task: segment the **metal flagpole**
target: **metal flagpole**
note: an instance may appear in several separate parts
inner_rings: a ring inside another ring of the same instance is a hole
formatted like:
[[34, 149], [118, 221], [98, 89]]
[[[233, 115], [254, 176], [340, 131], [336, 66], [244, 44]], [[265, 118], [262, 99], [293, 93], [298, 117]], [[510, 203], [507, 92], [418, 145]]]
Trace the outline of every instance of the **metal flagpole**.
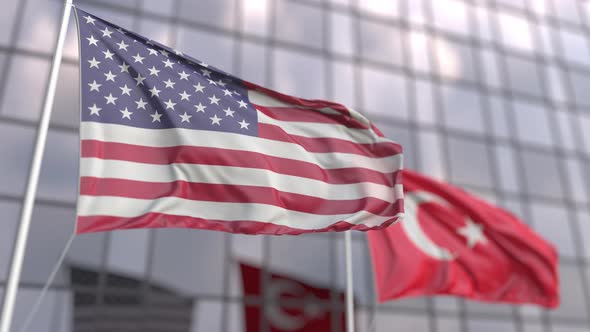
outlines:
[[353, 289], [352, 260], [352, 250], [351, 231], [345, 231], [345, 253], [346, 285], [346, 318], [347, 316], [346, 331], [349, 332], [354, 332], [355, 329], [354, 320]]
[[65, 0], [65, 5], [55, 53], [53, 59], [51, 72], [40, 123], [38, 127], [35, 147], [32, 161], [30, 166], [29, 175], [26, 192], [21, 212], [19, 227], [11, 262], [10, 272], [3, 301], [2, 314], [0, 320], [0, 332], [10, 332], [14, 308], [26, 245], [34, 204], [42, 161], [48, 130], [51, 113], [55, 95], [59, 70], [61, 63], [63, 48], [67, 31], [72, 4], [72, 0]]

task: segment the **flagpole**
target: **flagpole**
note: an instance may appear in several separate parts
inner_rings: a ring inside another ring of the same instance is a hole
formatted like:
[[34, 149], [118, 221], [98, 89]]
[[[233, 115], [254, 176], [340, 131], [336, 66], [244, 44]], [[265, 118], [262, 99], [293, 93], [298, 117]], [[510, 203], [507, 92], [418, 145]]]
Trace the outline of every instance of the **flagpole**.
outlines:
[[345, 238], [345, 258], [346, 280], [346, 319], [347, 317], [346, 330], [348, 332], [354, 332], [355, 329], [354, 320], [353, 288], [352, 260], [352, 250], [351, 231], [344, 232]]
[[22, 267], [34, 204], [42, 161], [55, 94], [58, 76], [72, 5], [72, 0], [65, 0], [65, 5], [55, 53], [53, 59], [48, 88], [47, 88], [44, 105], [37, 131], [36, 143], [30, 168], [26, 191], [21, 212], [19, 227], [11, 262], [10, 270], [2, 307], [2, 314], [0, 320], [0, 332], [10, 332], [16, 298]]

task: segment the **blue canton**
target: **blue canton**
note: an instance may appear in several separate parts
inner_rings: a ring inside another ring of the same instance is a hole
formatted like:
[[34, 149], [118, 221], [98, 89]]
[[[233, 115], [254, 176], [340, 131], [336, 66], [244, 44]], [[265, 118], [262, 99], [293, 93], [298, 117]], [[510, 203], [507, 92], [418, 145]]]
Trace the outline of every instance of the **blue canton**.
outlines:
[[258, 132], [257, 112], [248, 99], [247, 90], [241, 80], [222, 71], [165, 46], [100, 19], [76, 8], [80, 35], [81, 61], [82, 121], [86, 121], [117, 124], [152, 129], [181, 128], [227, 132], [256, 136]]

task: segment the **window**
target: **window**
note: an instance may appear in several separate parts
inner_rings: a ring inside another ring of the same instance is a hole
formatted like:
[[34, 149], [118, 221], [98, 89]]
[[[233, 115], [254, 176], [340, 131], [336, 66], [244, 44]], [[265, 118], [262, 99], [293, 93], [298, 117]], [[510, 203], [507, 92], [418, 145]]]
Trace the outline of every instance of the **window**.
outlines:
[[474, 81], [475, 79], [474, 58], [473, 49], [467, 45], [449, 40], [449, 39], [438, 38], [434, 40], [434, 55], [436, 58], [436, 62], [438, 73], [444, 79], [452, 81], [457, 80]]
[[577, 105], [581, 106], [590, 107], [590, 95], [587, 88], [590, 84], [590, 76], [580, 73], [577, 71], [570, 71], [569, 74], [572, 86], [573, 86], [573, 100]]
[[480, 134], [484, 132], [484, 128], [482, 116], [482, 105], [479, 94], [475, 90], [449, 84], [445, 84], [442, 89], [442, 95], [444, 108], [444, 118], [446, 126], [452, 129], [473, 132]]
[[199, 60], [219, 68], [226, 71], [232, 71], [233, 56], [235, 41], [229, 38], [219, 34], [215, 34], [187, 27], [179, 28], [178, 37], [177, 48]]
[[514, 151], [509, 145], [505, 144], [500, 144], [495, 147], [496, 161], [496, 166], [499, 172], [498, 186], [504, 191], [519, 193], [522, 190], [519, 185], [514, 157]]
[[531, 205], [532, 216], [533, 220], [533, 228], [543, 236], [543, 237], [556, 246], [558, 251], [561, 256], [572, 257], [576, 256], [575, 251], [570, 223], [573, 222], [565, 209], [559, 206], [551, 205], [544, 203], [537, 203], [533, 202]]
[[276, 37], [281, 40], [319, 49], [323, 48], [323, 34], [317, 32], [322, 30], [322, 12], [315, 7], [299, 4], [294, 2], [280, 1], [276, 1], [277, 11]]
[[428, 321], [427, 317], [421, 315], [407, 314], [391, 314], [387, 313], [377, 312], [375, 315], [375, 331], [387, 331], [394, 327], [399, 330], [403, 331], [424, 332], [429, 331]]
[[234, 28], [235, 17], [234, 16], [235, 11], [234, 8], [236, 0], [230, 0], [208, 1], [205, 2], [189, 0], [181, 0], [179, 14], [183, 19], [194, 22], [203, 23], [207, 25], [230, 29]]
[[430, 0], [432, 8], [432, 12], [434, 13], [434, 24], [435, 28], [462, 35], [468, 34], [470, 30], [468, 24], [468, 19], [467, 12], [468, 8], [465, 2], [457, 0]]
[[512, 48], [517, 50], [529, 52], [534, 51], [534, 45], [530, 27], [528, 21], [523, 17], [519, 15], [515, 15], [501, 12], [498, 13], [498, 17], [502, 39], [502, 42], [505, 47]]
[[406, 82], [402, 76], [395, 74], [386, 72], [382, 70], [367, 67], [363, 69], [362, 74], [364, 106], [368, 112], [390, 117], [407, 119], [408, 115], [407, 103]]
[[505, 320], [478, 319], [468, 319], [467, 323], [469, 332], [494, 332], [498, 331], [507, 332], [516, 332], [516, 328], [513, 322]]
[[584, 289], [580, 272], [579, 267], [562, 263], [561, 264], [559, 269], [560, 283], [560, 296], [561, 302], [558, 308], [549, 312], [549, 317], [564, 318], [584, 318], [587, 314], [587, 305], [584, 295]]
[[274, 88], [282, 92], [305, 98], [325, 99], [326, 95], [325, 91], [324, 62], [322, 58], [302, 53], [291, 52], [283, 49], [276, 49], [274, 53], [274, 58], [272, 63], [274, 76]]
[[239, 65], [238, 73], [240, 77], [249, 81], [257, 83], [262, 85], [266, 84], [268, 67], [267, 64], [267, 46], [261, 44], [243, 40], [241, 43], [241, 52], [242, 58]]
[[551, 198], [563, 198], [563, 191], [559, 174], [558, 169], [556, 156], [541, 152], [529, 150], [524, 150], [521, 152], [524, 163], [524, 177], [526, 181], [526, 191], [529, 195], [536, 196], [541, 196]]
[[471, 185], [487, 187], [492, 187], [492, 181], [490, 171], [490, 164], [488, 156], [488, 150], [484, 143], [472, 139], [468, 140], [450, 137], [448, 141], [449, 147], [449, 158], [451, 166], [451, 177], [453, 182], [463, 185]]
[[240, 5], [242, 12], [242, 25], [241, 29], [248, 34], [252, 34], [264, 37], [267, 37], [269, 33], [269, 18], [270, 0], [260, 0], [258, 1], [240, 1]]
[[401, 39], [402, 33], [398, 28], [380, 23], [371, 22], [363, 20], [361, 23], [361, 38], [360, 42], [361, 46], [361, 54], [363, 58], [369, 61], [382, 62], [380, 63], [402, 65], [402, 44]]
[[549, 147], [553, 145], [553, 141], [547, 110], [540, 104], [526, 102], [517, 100], [514, 103], [513, 109], [516, 120], [517, 134], [518, 139], [526, 143], [537, 144]]
[[515, 91], [515, 92], [537, 97], [542, 98], [543, 94], [541, 90], [538, 65], [535, 61], [522, 58], [518, 58], [513, 56], [506, 56], [507, 67], [508, 71], [508, 77], [511, 90]]
[[590, 66], [590, 51], [588, 43], [585, 35], [578, 31], [562, 29], [560, 31], [560, 35], [562, 42], [563, 56], [566, 61], [583, 65]]
[[330, 33], [331, 50], [332, 52], [348, 56], [352, 56], [355, 52], [354, 46], [355, 46], [354, 38], [353, 23], [351, 16], [335, 12], [332, 12], [330, 22], [331, 22]]
[[[216, 295], [222, 294], [224, 265], [231, 263], [225, 260], [224, 233], [209, 231], [188, 231], [184, 229], [161, 229], [156, 231], [155, 236], [152, 262], [151, 279], [154, 283], [163, 284], [185, 294]], [[179, 258], [178, 253], [186, 254]], [[203, 269], [204, 265], [208, 268]]]
[[[32, 57], [23, 56], [13, 58], [10, 68], [5, 74], [7, 84], [4, 92], [0, 114], [23, 119], [36, 120], [40, 114], [45, 93], [46, 86], [46, 82], [49, 72], [49, 63], [44, 60]], [[23, 98], [23, 94], [26, 90], [26, 98]]]

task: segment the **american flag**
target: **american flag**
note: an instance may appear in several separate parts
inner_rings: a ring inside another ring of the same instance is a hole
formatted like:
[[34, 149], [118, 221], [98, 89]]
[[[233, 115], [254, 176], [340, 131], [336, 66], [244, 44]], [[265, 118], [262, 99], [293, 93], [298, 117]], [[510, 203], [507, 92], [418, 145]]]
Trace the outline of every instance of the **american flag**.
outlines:
[[363, 230], [385, 227], [403, 217], [403, 190], [401, 186], [402, 147], [387, 139], [362, 115], [337, 103], [291, 97], [247, 82], [165, 46], [76, 8], [80, 46], [81, 92], [81, 154], [77, 233], [148, 227], [183, 227], [251, 234], [295, 234], [324, 231]]

